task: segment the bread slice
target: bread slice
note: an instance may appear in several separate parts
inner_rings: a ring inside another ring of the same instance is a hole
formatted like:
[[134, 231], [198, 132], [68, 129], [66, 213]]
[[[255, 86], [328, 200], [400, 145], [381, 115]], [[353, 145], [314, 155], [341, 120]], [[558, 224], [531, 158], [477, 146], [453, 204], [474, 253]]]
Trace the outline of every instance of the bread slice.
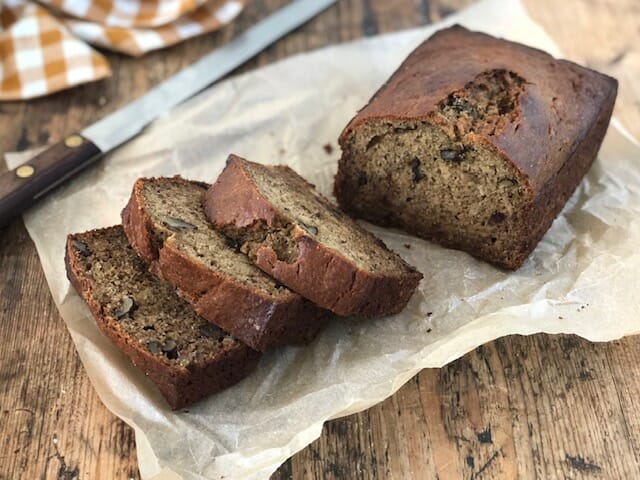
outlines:
[[605, 134], [615, 101], [617, 86], [615, 79], [564, 60], [558, 60], [538, 50], [455, 26], [438, 32], [417, 48], [346, 127], [339, 140], [343, 151], [335, 183], [335, 193], [341, 207], [350, 214], [386, 226], [396, 226], [416, 235], [458, 249], [507, 269], [518, 269], [538, 243], [592, 164]]
[[173, 409], [182, 408], [208, 395], [234, 384], [249, 374], [257, 364], [261, 355], [197, 315], [184, 300], [178, 297], [170, 285], [149, 272], [146, 265], [129, 246], [121, 225], [67, 236], [65, 257], [68, 278], [89, 307], [101, 331], [141, 370], [154, 382]]
[[288, 167], [282, 166], [265, 166], [231, 155], [223, 172], [207, 192], [204, 202], [205, 211], [211, 222], [240, 244], [242, 249], [258, 266], [281, 282], [317, 304], [338, 314], [371, 317], [393, 314], [403, 309], [420, 280], [423, 276], [386, 247], [383, 242], [350, 219], [317, 192], [313, 186]]
[[164, 178], [140, 179], [135, 183], [130, 201], [122, 213], [123, 227], [131, 245], [140, 256], [152, 265], [152, 271], [173, 285], [179, 294], [191, 304], [197, 313], [256, 350], [262, 351], [278, 345], [293, 343], [305, 343], [311, 340], [319, 330], [327, 313], [279, 283], [255, 267], [246, 255], [239, 252], [235, 244], [213, 228], [205, 217], [201, 202], [209, 185], [174, 177]]

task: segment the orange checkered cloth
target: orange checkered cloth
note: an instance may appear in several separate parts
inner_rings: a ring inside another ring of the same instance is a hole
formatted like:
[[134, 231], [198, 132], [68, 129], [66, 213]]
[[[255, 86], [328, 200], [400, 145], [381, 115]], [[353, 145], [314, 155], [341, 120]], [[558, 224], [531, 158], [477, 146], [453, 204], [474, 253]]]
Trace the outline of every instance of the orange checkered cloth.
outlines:
[[185, 39], [216, 30], [232, 21], [244, 7], [246, 0], [39, 0], [0, 0], [0, 100], [16, 100], [37, 97], [109, 76], [111, 72], [106, 58], [88, 44], [134, 56], [175, 44]]

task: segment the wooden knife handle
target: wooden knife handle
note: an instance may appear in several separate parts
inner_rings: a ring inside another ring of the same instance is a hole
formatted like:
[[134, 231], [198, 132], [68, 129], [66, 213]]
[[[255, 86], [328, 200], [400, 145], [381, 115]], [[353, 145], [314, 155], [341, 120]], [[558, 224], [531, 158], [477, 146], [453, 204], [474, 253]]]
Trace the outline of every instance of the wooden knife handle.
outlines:
[[48, 148], [24, 164], [15, 169], [0, 175], [0, 227], [5, 225], [12, 218], [18, 215], [41, 197], [68, 178], [99, 158], [103, 153], [96, 145], [86, 138], [78, 134], [73, 134]]

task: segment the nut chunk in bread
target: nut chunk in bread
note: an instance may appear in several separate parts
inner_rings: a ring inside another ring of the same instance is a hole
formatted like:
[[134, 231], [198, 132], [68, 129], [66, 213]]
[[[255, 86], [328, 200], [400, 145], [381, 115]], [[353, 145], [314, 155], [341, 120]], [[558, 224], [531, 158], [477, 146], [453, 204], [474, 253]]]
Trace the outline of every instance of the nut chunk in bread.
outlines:
[[564, 60], [557, 60], [541, 51], [455, 26], [438, 32], [417, 48], [346, 127], [339, 140], [343, 152], [335, 182], [335, 193], [342, 208], [349, 213], [381, 225], [399, 227], [418, 236], [458, 249], [507, 269], [518, 269], [548, 229], [595, 159], [609, 122], [617, 91], [615, 79]]
[[205, 217], [201, 199], [209, 186], [205, 184], [174, 177], [168, 178], [139, 179], [135, 183], [130, 201], [122, 213], [123, 227], [131, 245], [144, 260], [151, 263], [152, 271], [173, 285], [181, 296], [189, 302], [197, 313], [256, 350], [263, 351], [277, 345], [308, 342], [316, 335], [328, 313], [280, 284], [253, 265], [246, 255], [237, 251], [237, 246], [222, 234], [215, 230]]
[[237, 382], [249, 374], [257, 364], [261, 355], [197, 315], [185, 301], [178, 297], [172, 287], [149, 272], [146, 265], [129, 246], [121, 226], [106, 228], [68, 236], [65, 257], [68, 276], [72, 284], [88, 305], [102, 332], [141, 370], [155, 383], [172, 408], [179, 409]]
[[340, 315], [374, 317], [397, 313], [404, 308], [420, 280], [423, 276], [386, 247], [383, 242], [357, 224], [318, 193], [313, 186], [287, 166], [265, 166], [231, 155], [223, 172], [204, 197], [205, 212], [214, 225], [240, 244], [242, 249], [259, 267], [282, 283], [320, 306]]

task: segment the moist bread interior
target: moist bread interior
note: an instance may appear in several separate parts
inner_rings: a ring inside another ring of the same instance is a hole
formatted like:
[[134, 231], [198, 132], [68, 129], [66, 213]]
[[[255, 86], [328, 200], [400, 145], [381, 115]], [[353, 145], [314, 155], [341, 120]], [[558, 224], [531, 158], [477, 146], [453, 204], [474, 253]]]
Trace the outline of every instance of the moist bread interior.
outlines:
[[482, 136], [498, 134], [507, 123], [517, 122], [520, 107], [519, 100], [527, 83], [515, 73], [505, 70], [489, 70], [467, 83], [463, 89], [451, 93], [439, 103], [438, 109], [425, 120], [369, 121], [357, 127], [348, 144], [351, 159], [341, 165], [344, 183], [338, 193], [348, 199], [349, 209], [370, 220], [405, 227], [427, 238], [436, 238], [445, 243], [468, 249], [486, 249], [489, 256], [496, 251], [512, 249], [521, 220], [518, 216], [530, 199], [526, 183], [515, 166], [508, 161]]
[[292, 293], [260, 270], [243, 254], [239, 252], [235, 243], [213, 228], [207, 219], [201, 206], [202, 197], [209, 185], [168, 178], [157, 178], [143, 183], [143, 194], [148, 211], [154, 223], [154, 243], [159, 249], [168, 237], [174, 246], [205, 266], [219, 271], [243, 283], [248, 284], [271, 296], [282, 297], [289, 297]]
[[121, 226], [74, 235], [71, 246], [77, 259], [77, 264], [91, 280], [92, 294], [105, 313], [105, 318], [115, 323], [114, 328], [121, 329], [136, 342], [163, 362], [186, 368], [195, 364], [206, 365], [226, 350], [242, 346], [239, 342], [214, 325], [197, 315], [185, 301], [179, 298], [172, 287], [149, 272], [146, 265], [135, 253], [129, 245]]
[[293, 237], [292, 231], [296, 225], [319, 243], [343, 256], [363, 270], [391, 276], [405, 273], [409, 268], [398, 256], [388, 250], [380, 240], [359, 226], [350, 218], [325, 198], [311, 185], [289, 168], [281, 166], [268, 167], [250, 162], [245, 162], [246, 171], [263, 196], [268, 199], [281, 214], [283, 224], [271, 229], [263, 224], [259, 223], [245, 230], [243, 236], [243, 249], [253, 256], [261, 244], [267, 244], [274, 249], [280, 260], [292, 263], [298, 258], [298, 243]]

